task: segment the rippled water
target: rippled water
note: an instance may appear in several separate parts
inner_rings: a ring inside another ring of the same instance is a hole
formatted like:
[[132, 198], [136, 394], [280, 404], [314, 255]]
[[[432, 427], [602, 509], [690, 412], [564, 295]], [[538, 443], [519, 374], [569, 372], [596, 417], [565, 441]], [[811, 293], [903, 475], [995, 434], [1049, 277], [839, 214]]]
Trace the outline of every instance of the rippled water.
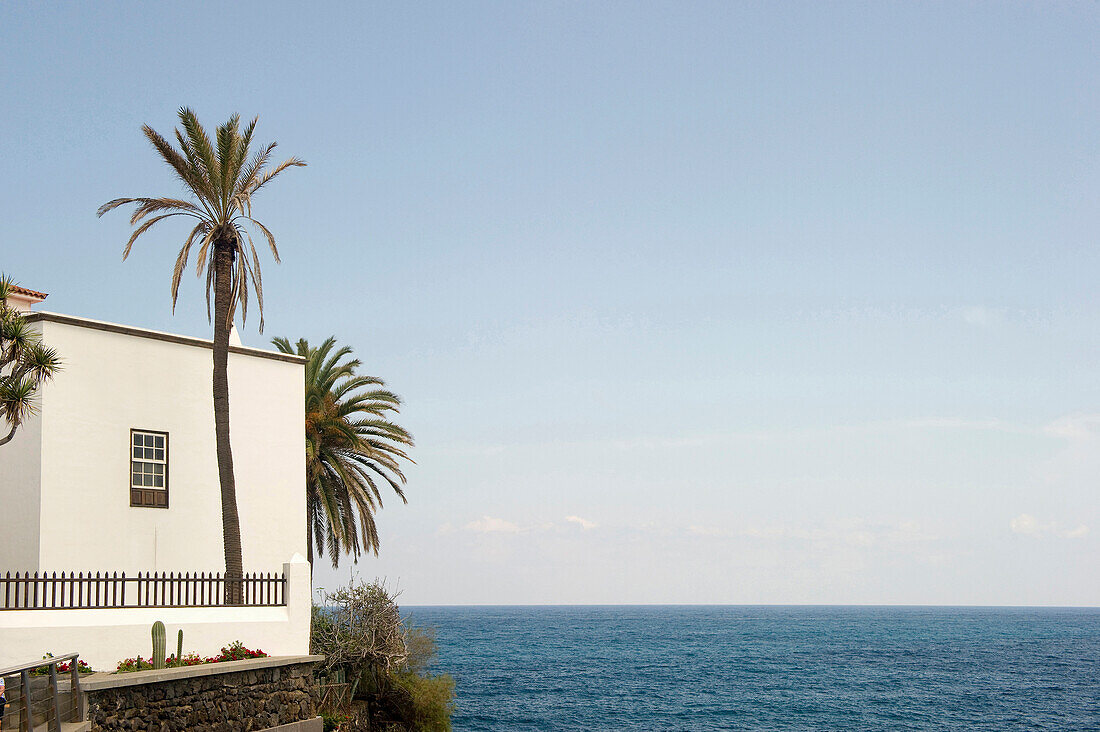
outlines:
[[555, 730], [1013, 730], [1017, 729], [1100, 730], [1100, 609], [673, 606], [614, 606], [602, 607], [407, 607], [414, 623], [437, 628], [440, 656], [434, 671], [451, 673], [457, 681], [456, 731]]

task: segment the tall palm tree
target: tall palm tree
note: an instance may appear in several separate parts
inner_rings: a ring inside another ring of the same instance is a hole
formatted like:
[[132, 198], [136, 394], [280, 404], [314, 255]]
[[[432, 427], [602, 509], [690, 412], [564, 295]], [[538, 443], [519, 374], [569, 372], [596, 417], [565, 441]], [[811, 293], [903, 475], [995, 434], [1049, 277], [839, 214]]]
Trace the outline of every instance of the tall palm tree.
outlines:
[[[260, 332], [263, 328], [263, 299], [260, 263], [249, 228], [253, 228], [265, 238], [277, 263], [280, 259], [273, 234], [252, 215], [252, 197], [266, 184], [289, 167], [306, 165], [295, 156], [269, 169], [270, 158], [277, 143], [260, 146], [254, 153], [250, 148], [257, 118], [240, 130], [240, 117], [235, 114], [217, 129], [212, 142], [191, 108], [181, 108], [178, 114], [182, 128], [174, 130], [178, 149], [146, 124], [142, 132], [185, 187], [189, 200], [166, 197], [117, 198], [98, 208], [97, 217], [125, 204], [136, 204], [129, 223], [135, 228], [122, 253], [125, 261], [135, 240], [157, 223], [171, 217], [186, 217], [195, 223], [178, 254], [171, 281], [172, 308], [174, 313], [179, 287], [192, 247], [198, 245], [196, 275], [205, 276], [208, 319], [213, 296], [213, 374], [212, 385], [216, 439], [216, 451], [220, 483], [226, 577], [231, 580], [242, 577], [243, 567], [229, 424], [229, 393], [227, 369], [230, 333], [238, 304], [246, 319], [251, 279], [260, 313]], [[239, 602], [239, 583], [228, 583], [227, 602]]]
[[[46, 346], [14, 307], [8, 306], [8, 297], [18, 290], [12, 279], [0, 273], [0, 436], [0, 446], [9, 443], [27, 418], [37, 412], [36, 394], [40, 386], [55, 375], [61, 369], [61, 361], [55, 349]], [[5, 435], [3, 430], [5, 423], [8, 429]]]
[[340, 553], [349, 553], [356, 559], [362, 551], [378, 553], [379, 540], [373, 512], [383, 504], [379, 484], [387, 484], [407, 503], [402, 486], [406, 481], [399, 460], [412, 461], [402, 447], [414, 445], [412, 436], [404, 429], [388, 420], [388, 415], [399, 411], [401, 398], [386, 389], [382, 378], [357, 374], [361, 361], [351, 358], [352, 349], [347, 346], [337, 348], [335, 338], [330, 337], [315, 349], [303, 338], [294, 347], [286, 338], [274, 338], [273, 343], [281, 352], [306, 357], [305, 404], [307, 535], [309, 560], [312, 565], [314, 544], [320, 557], [328, 550], [334, 567], [338, 567]]

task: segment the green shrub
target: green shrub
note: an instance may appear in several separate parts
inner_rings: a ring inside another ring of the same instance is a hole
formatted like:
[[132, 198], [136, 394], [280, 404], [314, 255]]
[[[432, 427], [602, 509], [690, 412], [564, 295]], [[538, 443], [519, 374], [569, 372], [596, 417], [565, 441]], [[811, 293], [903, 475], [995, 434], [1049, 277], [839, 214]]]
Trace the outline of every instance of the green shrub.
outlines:
[[411, 729], [421, 732], [451, 732], [451, 715], [454, 710], [454, 680], [449, 674], [435, 675], [420, 675], [410, 672], [393, 673], [393, 680], [411, 695], [411, 706], [406, 721], [411, 724]]
[[403, 669], [416, 674], [423, 675], [427, 673], [429, 664], [436, 654], [437, 650], [434, 628], [416, 626], [405, 624], [405, 643], [407, 651], [407, 656]]

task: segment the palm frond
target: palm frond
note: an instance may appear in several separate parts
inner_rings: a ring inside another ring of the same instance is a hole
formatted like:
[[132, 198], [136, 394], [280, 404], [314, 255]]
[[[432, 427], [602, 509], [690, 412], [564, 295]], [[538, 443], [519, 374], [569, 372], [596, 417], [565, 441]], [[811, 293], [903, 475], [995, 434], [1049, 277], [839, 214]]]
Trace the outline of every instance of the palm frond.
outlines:
[[146, 221], [134, 230], [130, 238], [124, 248], [123, 256], [123, 260], [127, 259], [134, 243], [138, 238], [154, 225], [160, 221], [171, 217], [185, 215], [189, 216], [193, 214], [182, 212], [173, 212], [155, 217]]
[[260, 188], [273, 179], [285, 170], [291, 167], [304, 167], [307, 165], [305, 161], [296, 157], [292, 157], [281, 163], [277, 167], [266, 173], [247, 191], [251, 195], [258, 191]]
[[274, 259], [277, 264], [281, 262], [274, 236], [261, 222], [246, 215], [245, 218], [258, 228], [264, 235], [268, 243]]
[[[195, 158], [193, 153], [188, 145], [183, 145], [182, 150], [192, 152], [187, 156], [178, 151], [164, 138], [149, 126], [145, 125], [142, 129], [146, 137], [168, 165], [172, 168], [185, 187], [195, 193], [200, 200], [211, 201], [211, 188], [208, 176], [202, 165], [202, 161]], [[214, 213], [208, 210], [208, 214]]]
[[208, 225], [205, 220], [201, 220], [191, 232], [184, 244], [179, 253], [174, 267], [171, 285], [172, 308], [173, 314], [175, 309], [178, 296], [178, 291], [183, 273], [186, 267], [191, 248], [196, 238], [200, 235], [205, 235]]
[[165, 198], [159, 198], [153, 199], [145, 198], [140, 200], [140, 204], [136, 206], [130, 221], [130, 226], [135, 226], [149, 214], [165, 210], [174, 210], [198, 216], [200, 209], [193, 203], [177, 199]]
[[[221, 166], [215, 153], [209, 137], [194, 112], [189, 108], [184, 107], [179, 110], [178, 115], [187, 139], [187, 143], [198, 163], [207, 185], [209, 198], [211, 203], [217, 203], [219, 198], [216, 182], [221, 178]], [[216, 213], [224, 215], [224, 211], [219, 209]]]
[[228, 201], [230, 193], [230, 179], [235, 171], [234, 167], [239, 139], [238, 130], [240, 117], [235, 112], [227, 122], [216, 129], [217, 158], [219, 162], [219, 198], [224, 209], [228, 211]]

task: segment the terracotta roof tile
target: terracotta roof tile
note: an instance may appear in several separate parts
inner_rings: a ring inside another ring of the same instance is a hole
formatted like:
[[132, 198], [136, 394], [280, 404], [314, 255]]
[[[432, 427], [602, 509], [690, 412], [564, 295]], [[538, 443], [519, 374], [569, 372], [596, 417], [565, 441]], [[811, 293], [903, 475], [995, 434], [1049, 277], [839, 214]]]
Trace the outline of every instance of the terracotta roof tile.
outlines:
[[35, 297], [43, 300], [48, 297], [48, 294], [32, 290], [15, 285], [13, 285], [11, 289], [16, 293], [31, 297]]

